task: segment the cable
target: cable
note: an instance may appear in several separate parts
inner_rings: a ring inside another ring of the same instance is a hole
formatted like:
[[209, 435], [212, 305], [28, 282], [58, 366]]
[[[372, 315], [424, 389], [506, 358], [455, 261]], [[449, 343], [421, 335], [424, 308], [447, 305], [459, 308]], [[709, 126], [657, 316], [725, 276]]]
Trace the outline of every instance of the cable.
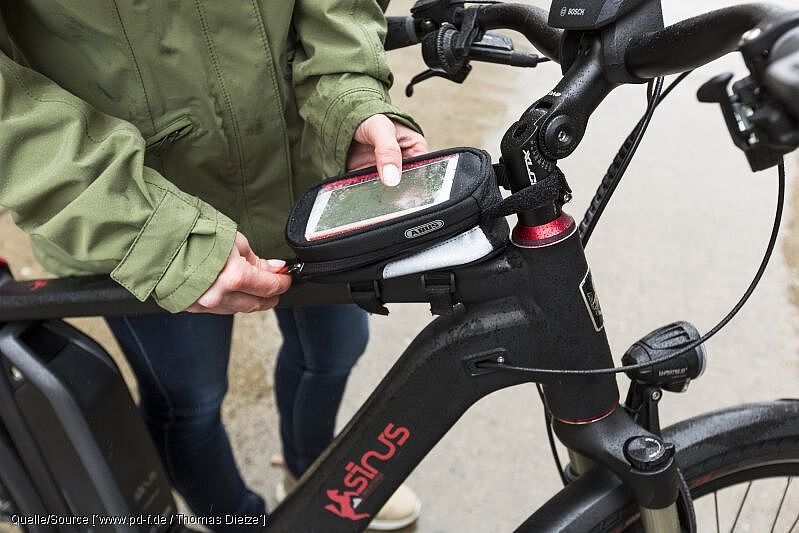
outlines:
[[544, 417], [547, 434], [552, 456], [554, 460], [557, 471], [564, 486], [568, 485], [568, 480], [565, 474], [559, 454], [556, 445], [552, 425], [552, 416], [547, 405], [546, 399], [544, 395], [542, 386], [536, 382], [536, 387], [544, 409]]
[[684, 72], [677, 76], [661, 95], [657, 103], [658, 107], [674, 89], [685, 79], [693, 73], [693, 69], [688, 71]]
[[[648, 128], [655, 110], [678, 85], [694, 71], [687, 71], [675, 78], [661, 94], [653, 79], [648, 85], [647, 90], [648, 105], [644, 115], [639, 121], [625, 140], [604, 177], [589, 207], [580, 224], [580, 233], [582, 245], [585, 248], [599, 220], [634, 156]], [[657, 78], [662, 88], [663, 78]]]
[[657, 107], [663, 84], [663, 78], [657, 78], [648, 84], [648, 103], [644, 115], [639, 121], [620, 149], [610, 168], [604, 177], [580, 225], [580, 234], [583, 247], [586, 246], [595, 227], [627, 169], [641, 142]]
[[778, 178], [779, 182], [776, 212], [771, 234], [764, 256], [752, 281], [743, 295], [729, 313], [707, 333], [696, 340], [685, 345], [678, 347], [676, 351], [667, 356], [648, 362], [612, 368], [590, 369], [585, 370], [571, 369], [540, 369], [485, 362], [477, 365], [481, 368], [502, 370], [528, 374], [535, 374], [541, 377], [555, 375], [582, 376], [616, 374], [649, 367], [669, 361], [694, 349], [713, 337], [735, 317], [751, 296], [761, 279], [771, 258], [779, 233], [784, 208], [786, 175], [784, 160], [778, 164]]

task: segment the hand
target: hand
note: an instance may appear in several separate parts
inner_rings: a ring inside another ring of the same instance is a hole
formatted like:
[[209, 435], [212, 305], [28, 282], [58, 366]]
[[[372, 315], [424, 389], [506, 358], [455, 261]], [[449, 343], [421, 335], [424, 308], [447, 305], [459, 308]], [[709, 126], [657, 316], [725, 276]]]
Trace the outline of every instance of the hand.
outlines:
[[423, 136], [405, 125], [392, 122], [386, 115], [378, 114], [363, 121], [356, 130], [347, 158], [346, 166], [348, 171], [366, 167], [376, 165], [381, 182], [388, 186], [395, 186], [399, 184], [401, 175], [402, 159], [427, 153], [428, 149], [426, 140]]
[[292, 281], [291, 276], [277, 273], [286, 265], [283, 260], [265, 260], [256, 256], [244, 235], [237, 232], [233, 248], [222, 270], [213, 284], [187, 311], [194, 313], [229, 314], [240, 312], [248, 313], [273, 308], [278, 304], [278, 296], [288, 290]]

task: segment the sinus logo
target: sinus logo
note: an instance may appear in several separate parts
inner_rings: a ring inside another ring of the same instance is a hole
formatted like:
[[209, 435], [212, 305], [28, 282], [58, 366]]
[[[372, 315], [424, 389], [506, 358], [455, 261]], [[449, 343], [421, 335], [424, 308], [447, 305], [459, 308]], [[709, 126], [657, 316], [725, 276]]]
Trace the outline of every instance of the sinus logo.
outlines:
[[349, 461], [345, 467], [346, 472], [342, 481], [344, 489], [326, 489], [326, 496], [331, 503], [326, 504], [325, 509], [338, 516], [353, 521], [359, 521], [370, 517], [370, 513], [360, 513], [356, 510], [361, 504], [375, 489], [384, 478], [379, 467], [381, 463], [389, 462], [396, 454], [398, 448], [405, 444], [410, 435], [410, 431], [405, 427], [398, 427], [389, 422], [377, 438], [381, 446], [374, 446], [379, 449], [371, 449], [365, 452], [357, 462]]
[[404, 232], [404, 236], [408, 239], [413, 239], [430, 233], [438, 230], [442, 228], [445, 224], [443, 220], [436, 220], [408, 229]]

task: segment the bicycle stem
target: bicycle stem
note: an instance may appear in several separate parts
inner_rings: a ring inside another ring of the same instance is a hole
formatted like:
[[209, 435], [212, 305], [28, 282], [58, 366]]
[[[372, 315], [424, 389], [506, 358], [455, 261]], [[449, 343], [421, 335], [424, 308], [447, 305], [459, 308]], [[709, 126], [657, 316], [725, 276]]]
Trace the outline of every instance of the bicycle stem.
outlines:
[[[514, 193], [537, 183], [558, 170], [557, 161], [571, 155], [578, 147], [584, 135], [590, 115], [618, 84], [608, 81], [602, 69], [602, 45], [599, 38], [586, 34], [577, 41], [577, 56], [563, 78], [554, 89], [526, 110], [517, 122], [508, 129], [501, 142], [502, 162], [506, 169], [510, 186]], [[566, 199], [549, 206], [519, 213], [521, 225], [532, 226], [549, 223], [560, 216], [561, 208]]]

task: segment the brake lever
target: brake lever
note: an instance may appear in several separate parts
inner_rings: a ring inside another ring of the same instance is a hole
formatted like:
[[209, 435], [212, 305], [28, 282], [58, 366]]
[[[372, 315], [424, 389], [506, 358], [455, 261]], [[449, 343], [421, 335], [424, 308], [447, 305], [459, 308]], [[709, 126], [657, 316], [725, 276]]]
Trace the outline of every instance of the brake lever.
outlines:
[[751, 76], [733, 84], [731, 94], [728, 89], [733, 76], [730, 72], [716, 76], [701, 86], [697, 94], [699, 101], [705, 103], [717, 103], [721, 108], [726, 125], [735, 145], [744, 152], [753, 171], [760, 171], [779, 165], [784, 155], [793, 151], [799, 146], [799, 133], [781, 104], [777, 100], [765, 99], [759, 84]]
[[428, 69], [414, 76], [405, 88], [405, 95], [410, 98], [414, 93], [414, 86], [422, 82], [433, 78], [438, 77], [460, 84], [462, 84], [468, 76], [472, 69], [471, 65], [466, 64], [457, 72], [453, 74], [448, 73], [442, 69]]
[[742, 40], [740, 51], [750, 72], [749, 76], [733, 84], [731, 93], [728, 87], [733, 77], [730, 73], [718, 75], [702, 85], [697, 94], [698, 99], [702, 102], [719, 104], [727, 127], [735, 145], [744, 152], [753, 171], [764, 170], [780, 164], [784, 155], [799, 147], [799, 128], [784, 104], [766, 89], [772, 49], [775, 43], [790, 30], [799, 27], [799, 15], [791, 18], [768, 23], [747, 33]]
[[[449, 32], [449, 35], [439, 34], [434, 41], [430, 40], [422, 45], [429, 47], [425, 57], [428, 64], [433, 60], [430, 68], [412, 78], [405, 90], [406, 97], [411, 97], [414, 92], [414, 86], [422, 82], [435, 77], [439, 77], [459, 84], [463, 83], [471, 71], [470, 61], [477, 61], [519, 67], [533, 68], [549, 59], [530, 52], [515, 52], [513, 42], [509, 37], [487, 32], [482, 35], [480, 39], [464, 47], [462, 36], [452, 26], [446, 25], [439, 32]], [[451, 57], [441, 49], [449, 45], [454, 53]], [[459, 53], [464, 53], [460, 60], [457, 59]], [[431, 53], [434, 45], [436, 54]]]

